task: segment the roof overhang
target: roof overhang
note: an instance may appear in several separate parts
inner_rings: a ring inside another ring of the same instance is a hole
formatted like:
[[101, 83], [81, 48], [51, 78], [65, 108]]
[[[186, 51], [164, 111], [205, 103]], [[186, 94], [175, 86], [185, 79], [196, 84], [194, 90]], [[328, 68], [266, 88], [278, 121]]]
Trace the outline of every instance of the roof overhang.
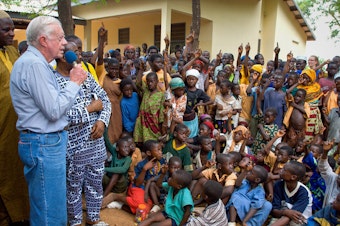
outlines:
[[295, 0], [284, 0], [288, 6], [291, 12], [294, 14], [295, 18], [298, 22], [305, 33], [308, 41], [316, 41], [315, 36], [305, 18], [304, 18], [302, 13]]

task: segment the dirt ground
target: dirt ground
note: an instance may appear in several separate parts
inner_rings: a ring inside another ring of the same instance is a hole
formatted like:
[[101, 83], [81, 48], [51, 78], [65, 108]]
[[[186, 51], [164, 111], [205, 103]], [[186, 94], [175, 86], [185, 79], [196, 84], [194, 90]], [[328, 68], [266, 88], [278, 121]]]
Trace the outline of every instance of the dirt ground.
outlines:
[[[136, 225], [134, 221], [134, 215], [131, 214], [126, 212], [127, 211], [116, 209], [110, 209], [106, 208], [102, 210], [100, 214], [101, 218], [101, 220], [107, 223], [111, 226], [134, 226]], [[85, 213], [84, 211], [83, 224], [81, 225], [85, 225]]]

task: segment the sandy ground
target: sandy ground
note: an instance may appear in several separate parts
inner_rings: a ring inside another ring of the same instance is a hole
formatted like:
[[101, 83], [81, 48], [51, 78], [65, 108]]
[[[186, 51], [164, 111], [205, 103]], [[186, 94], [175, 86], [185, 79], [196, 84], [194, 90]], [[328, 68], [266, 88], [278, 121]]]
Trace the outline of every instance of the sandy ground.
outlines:
[[[100, 212], [101, 220], [107, 223], [111, 226], [132, 226], [136, 225], [134, 221], [134, 215], [130, 214], [123, 210], [105, 208]], [[83, 220], [84, 218], [85, 219], [85, 212], [84, 211], [84, 215]], [[84, 222], [82, 225], [85, 225], [85, 220], [84, 219]]]

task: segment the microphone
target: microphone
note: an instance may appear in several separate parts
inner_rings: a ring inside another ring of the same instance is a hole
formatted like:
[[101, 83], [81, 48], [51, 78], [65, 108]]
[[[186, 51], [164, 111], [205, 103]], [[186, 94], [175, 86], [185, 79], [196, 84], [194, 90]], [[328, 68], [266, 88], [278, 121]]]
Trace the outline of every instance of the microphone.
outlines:
[[[76, 54], [72, 51], [70, 50], [66, 52], [65, 51], [64, 57], [65, 55], [66, 62], [73, 65], [74, 68], [77, 64], [77, 62], [76, 62], [78, 58]], [[85, 90], [87, 89], [87, 86], [86, 81], [85, 79], [82, 85]]]
[[78, 58], [76, 54], [72, 51], [70, 50], [64, 53], [65, 57], [65, 58], [67, 62], [68, 63], [73, 65], [74, 68], [77, 64], [77, 62], [76, 62]]

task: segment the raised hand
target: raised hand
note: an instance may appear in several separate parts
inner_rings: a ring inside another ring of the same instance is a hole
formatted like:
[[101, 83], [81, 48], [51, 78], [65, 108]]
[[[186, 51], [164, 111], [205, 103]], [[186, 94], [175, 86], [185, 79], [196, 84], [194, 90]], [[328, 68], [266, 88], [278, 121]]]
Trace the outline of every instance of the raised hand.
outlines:
[[238, 48], [238, 53], [241, 54], [242, 54], [243, 50], [243, 44], [241, 44]]
[[287, 61], [291, 61], [293, 57], [293, 53], [290, 51], [287, 55]]
[[323, 150], [329, 152], [327, 151], [331, 150], [334, 144], [334, 140], [330, 140], [332, 141], [325, 141], [323, 144]]
[[245, 47], [246, 52], [249, 53], [249, 52], [251, 48], [249, 43], [249, 41]]
[[283, 130], [279, 130], [276, 134], [277, 137], [283, 137], [284, 136], [286, 132]]

